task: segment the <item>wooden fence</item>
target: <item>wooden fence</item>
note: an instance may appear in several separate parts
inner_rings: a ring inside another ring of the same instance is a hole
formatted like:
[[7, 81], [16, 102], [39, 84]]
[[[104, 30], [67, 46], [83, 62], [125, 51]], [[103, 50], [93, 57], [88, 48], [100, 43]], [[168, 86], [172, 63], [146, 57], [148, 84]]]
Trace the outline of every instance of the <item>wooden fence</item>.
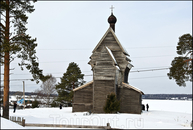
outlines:
[[72, 125], [56, 124], [39, 124], [29, 123], [25, 123], [25, 120], [22, 116], [22, 118], [20, 117], [10, 116], [9, 120], [10, 120], [17, 123], [22, 126], [25, 127], [25, 126], [30, 127], [56, 127], [71, 128], [85, 128], [100, 129], [108, 129], [106, 130], [110, 129], [114, 129], [116, 128], [111, 128], [110, 123], [106, 123], [108, 124], [105, 126], [100, 126], [84, 125]]
[[36, 124], [26, 123], [25, 126], [32, 127], [56, 127], [71, 128], [85, 128], [100, 129], [111, 129], [111, 127], [109, 126], [96, 126], [82, 125], [66, 125], [62, 124], [64, 125], [58, 124]]
[[10, 116], [9, 120], [14, 121], [12, 122], [18, 123], [18, 124], [23, 126], [24, 128], [25, 126], [25, 120], [22, 116], [22, 118], [20, 117]]

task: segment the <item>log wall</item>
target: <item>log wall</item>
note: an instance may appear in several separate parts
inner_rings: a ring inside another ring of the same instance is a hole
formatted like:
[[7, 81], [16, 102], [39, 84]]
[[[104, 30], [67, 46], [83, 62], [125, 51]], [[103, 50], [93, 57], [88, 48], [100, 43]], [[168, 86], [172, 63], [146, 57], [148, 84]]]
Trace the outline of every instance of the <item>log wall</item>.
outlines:
[[141, 96], [142, 95], [138, 92], [132, 89], [127, 88], [125, 87], [121, 87], [123, 88], [118, 88], [118, 99], [121, 101], [120, 106], [120, 112], [122, 113], [126, 113], [141, 114], [142, 108], [141, 99], [142, 101]]
[[115, 92], [115, 84], [114, 80], [95, 80], [94, 83], [94, 97], [93, 112], [96, 113], [104, 113], [103, 108], [105, 104], [107, 98], [107, 94], [108, 96], [111, 92]]
[[93, 84], [94, 83], [90, 84], [87, 86], [76, 91], [74, 91], [73, 104], [73, 110], [71, 111], [75, 112], [79, 112], [90, 111], [92, 110], [93, 96]]
[[94, 82], [93, 87], [94, 93], [93, 97], [94, 97], [93, 107], [93, 111], [96, 113], [104, 113], [103, 108], [105, 104], [107, 98], [108, 97], [106, 96], [112, 92], [116, 92], [115, 78], [116, 72], [115, 61], [114, 63], [113, 59], [110, 54], [109, 54], [107, 49], [103, 46], [103, 47], [99, 56], [96, 61], [96, 64], [93, 69], [93, 78]]

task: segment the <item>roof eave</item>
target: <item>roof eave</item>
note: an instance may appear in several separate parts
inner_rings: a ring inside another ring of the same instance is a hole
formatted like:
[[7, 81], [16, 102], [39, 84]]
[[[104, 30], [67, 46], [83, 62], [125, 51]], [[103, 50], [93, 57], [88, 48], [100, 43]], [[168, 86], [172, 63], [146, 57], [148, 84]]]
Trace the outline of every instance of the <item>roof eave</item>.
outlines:
[[74, 89], [72, 90], [75, 91], [79, 90], [83, 88], [84, 88], [93, 83], [93, 80], [85, 84]]
[[140, 90], [130, 85], [123, 82], [121, 83], [136, 91], [140, 93], [142, 94], [140, 95], [144, 95], [144, 93]]

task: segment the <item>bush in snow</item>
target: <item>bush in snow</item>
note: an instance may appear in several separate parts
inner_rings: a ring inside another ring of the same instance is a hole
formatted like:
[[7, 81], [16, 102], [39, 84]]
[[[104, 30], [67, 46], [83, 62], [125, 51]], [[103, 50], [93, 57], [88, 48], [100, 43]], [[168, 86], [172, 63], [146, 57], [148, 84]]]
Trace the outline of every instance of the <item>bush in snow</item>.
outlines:
[[115, 113], [119, 111], [120, 109], [120, 102], [121, 101], [117, 100], [116, 95], [115, 93], [110, 93], [112, 94], [107, 95], [106, 103], [103, 109], [105, 113]]
[[36, 100], [32, 102], [32, 108], [36, 108], [37, 107], [38, 109], [39, 101]]
[[51, 104], [51, 107], [58, 107], [60, 105], [55, 101], [54, 100]]

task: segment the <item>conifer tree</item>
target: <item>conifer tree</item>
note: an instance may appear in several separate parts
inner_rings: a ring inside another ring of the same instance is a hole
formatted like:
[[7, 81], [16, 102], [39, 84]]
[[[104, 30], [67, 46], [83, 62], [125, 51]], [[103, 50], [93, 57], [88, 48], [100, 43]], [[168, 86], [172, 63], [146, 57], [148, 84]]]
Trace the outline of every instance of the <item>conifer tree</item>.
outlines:
[[114, 113], [119, 111], [120, 109], [120, 102], [121, 101], [117, 100], [116, 95], [115, 93], [109, 93], [111, 94], [107, 95], [106, 103], [103, 109], [105, 113]]
[[83, 75], [80, 69], [76, 63], [72, 62], [71, 62], [68, 67], [66, 73], [64, 73], [62, 78], [59, 79], [61, 79], [61, 83], [58, 83], [58, 85], [56, 85], [56, 90], [58, 93], [58, 97], [57, 101], [61, 102], [61, 103], [65, 101], [70, 102], [68, 103], [72, 103], [73, 96], [73, 92], [72, 90], [80, 86], [81, 85], [82, 85], [86, 82], [82, 79], [84, 79], [84, 73]]
[[[33, 4], [32, 6], [32, 1], [28, 0], [22, 1], [24, 0], [1, 0], [0, 3], [0, 9], [1, 19], [0, 28], [1, 28], [0, 32], [1, 36], [0, 41], [0, 55], [1, 63], [4, 67], [4, 90], [3, 117], [8, 119], [9, 117], [9, 85], [10, 63], [16, 58], [20, 58], [22, 63], [18, 63], [22, 70], [25, 69], [22, 67], [25, 67], [32, 75], [34, 81], [35, 79], [38, 84], [39, 79], [44, 79], [42, 72], [43, 71], [39, 69], [39, 65], [37, 61], [36, 52], [35, 47], [36, 49], [37, 43], [34, 42], [36, 42], [36, 38], [32, 38], [29, 34], [26, 33], [27, 28], [24, 26], [26, 26], [28, 17], [26, 13], [31, 13], [35, 10]], [[34, 3], [37, 0], [33, 0]]]
[[182, 86], [186, 86], [186, 81], [191, 81], [192, 83], [192, 59], [193, 51], [192, 36], [189, 34], [183, 34], [179, 39], [178, 45], [177, 48], [177, 54], [181, 56], [179, 56], [174, 58], [174, 59], [171, 64], [170, 71], [167, 75], [169, 76], [169, 79], [174, 79], [176, 81], [177, 85]]

